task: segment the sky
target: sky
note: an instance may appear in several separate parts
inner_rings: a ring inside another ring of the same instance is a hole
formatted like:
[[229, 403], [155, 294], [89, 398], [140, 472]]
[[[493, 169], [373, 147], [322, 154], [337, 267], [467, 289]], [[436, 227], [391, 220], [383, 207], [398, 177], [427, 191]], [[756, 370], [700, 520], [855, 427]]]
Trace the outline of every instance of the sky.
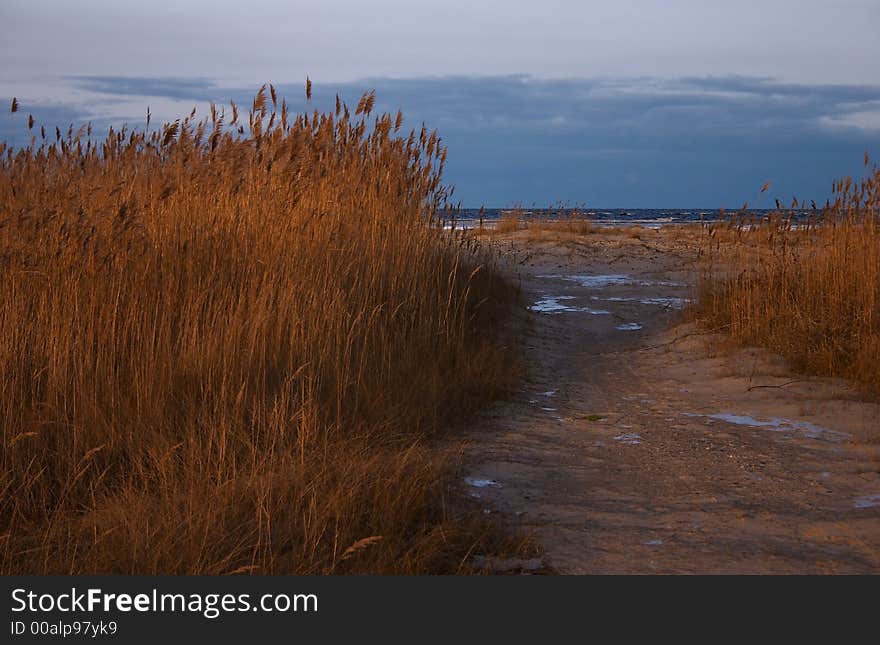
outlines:
[[[0, 99], [5, 105], [16, 95], [23, 112], [48, 125], [93, 121], [97, 129], [124, 122], [141, 125], [148, 105], [156, 119], [173, 119], [212, 101], [246, 103], [263, 82], [273, 82], [295, 107], [305, 108], [303, 86], [307, 75], [314, 81], [315, 107], [329, 106], [336, 92], [353, 105], [364, 90], [375, 89], [379, 109], [403, 110], [409, 127], [435, 127], [449, 148], [446, 177], [464, 206], [586, 204], [595, 207], [701, 207], [770, 206], [776, 197], [824, 200], [835, 177], [861, 174], [865, 150], [880, 158], [880, 0], [727, 0], [505, 1], [337, 0], [333, 2], [264, 0], [253, 7], [239, 1], [153, 0], [1, 0]], [[0, 116], [0, 139], [22, 141], [24, 117], [14, 121]], [[772, 187], [762, 196], [759, 188], [768, 180]]]

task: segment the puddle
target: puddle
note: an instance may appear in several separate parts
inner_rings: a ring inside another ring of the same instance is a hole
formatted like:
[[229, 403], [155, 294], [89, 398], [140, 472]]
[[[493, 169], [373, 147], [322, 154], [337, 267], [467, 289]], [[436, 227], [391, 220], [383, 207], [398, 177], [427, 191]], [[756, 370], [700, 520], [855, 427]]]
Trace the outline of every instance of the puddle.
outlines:
[[705, 417], [709, 419], [724, 421], [731, 424], [766, 428], [780, 432], [790, 431], [806, 438], [838, 442], [845, 441], [849, 435], [845, 433], [832, 430], [807, 422], [775, 417], [764, 420], [760, 420], [750, 416], [725, 413], [706, 415], [682, 413], [686, 416], [695, 417]]
[[637, 445], [641, 443], [641, 438], [639, 434], [635, 433], [624, 433], [614, 437], [615, 440], [621, 443], [632, 445]]
[[859, 497], [854, 500], [854, 507], [857, 509], [865, 509], [880, 506], [880, 494], [874, 494], [870, 495]]
[[642, 325], [637, 323], [627, 323], [616, 326], [616, 329], [622, 331], [636, 331], [642, 329]]
[[540, 394], [543, 396], [546, 397], [552, 397], [556, 395], [557, 391], [558, 390], [549, 390]]
[[678, 309], [683, 309], [690, 301], [691, 299], [674, 297], [653, 297], [655, 298], [640, 299], [638, 303], [648, 305], [656, 305]]
[[659, 546], [664, 544], [664, 543], [662, 539], [655, 539], [644, 542], [644, 545], [651, 546]]
[[567, 300], [573, 300], [574, 296], [559, 296], [555, 297], [546, 297], [538, 300], [527, 309], [542, 313], [560, 313], [574, 310], [574, 308], [564, 304], [560, 301]]
[[633, 284], [631, 277], [625, 274], [584, 275], [563, 275], [556, 274], [552, 275], [541, 275], [540, 278], [551, 279], [558, 279], [577, 283], [581, 286], [588, 288], [602, 288], [614, 285], [620, 285]]
[[545, 296], [527, 308], [530, 310], [541, 313], [550, 314], [554, 314], [576, 312], [587, 313], [595, 315], [605, 315], [610, 314], [610, 311], [595, 309], [588, 307], [571, 306], [563, 303], [562, 301], [574, 300], [575, 296]]
[[675, 309], [683, 309], [691, 300], [687, 298], [675, 297], [651, 297], [647, 298], [641, 297], [629, 297], [621, 296], [603, 297], [591, 296], [591, 300], [611, 302], [635, 302], [645, 305], [651, 305], [674, 308]]
[[665, 281], [654, 281], [650, 280], [636, 279], [627, 274], [570, 275], [553, 274], [537, 276], [546, 279], [558, 279], [576, 283], [585, 288], [603, 288], [611, 286], [633, 285], [644, 286], [656, 286], [683, 287], [688, 286], [681, 283]]
[[554, 412], [558, 410], [556, 408], [548, 407], [541, 407], [541, 410], [549, 412]]
[[478, 488], [497, 487], [501, 485], [497, 481], [490, 479], [485, 479], [469, 477], [465, 477], [464, 481], [468, 485], [472, 487]]

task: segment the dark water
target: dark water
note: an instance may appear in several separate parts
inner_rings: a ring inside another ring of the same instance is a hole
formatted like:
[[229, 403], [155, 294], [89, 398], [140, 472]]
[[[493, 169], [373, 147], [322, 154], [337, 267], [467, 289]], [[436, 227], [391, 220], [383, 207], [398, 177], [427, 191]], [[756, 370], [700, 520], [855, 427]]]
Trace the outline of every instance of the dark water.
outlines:
[[[712, 222], [745, 214], [748, 218], [763, 218], [773, 211], [765, 209], [751, 209], [747, 211], [728, 210], [723, 213], [718, 209], [577, 209], [577, 215], [584, 215], [598, 225], [613, 226], [639, 225], [649, 227], [656, 227], [673, 224], [690, 224], [702, 222]], [[565, 209], [533, 210], [523, 209], [519, 212], [524, 219], [558, 219], [570, 216], [573, 211]], [[480, 224], [480, 209], [461, 209], [454, 216], [456, 226], [469, 227]], [[497, 221], [512, 209], [493, 209], [485, 208], [482, 215], [484, 222], [489, 223]], [[796, 214], [796, 218], [801, 217], [806, 218], [809, 214], [808, 210]], [[448, 214], [447, 219], [451, 219], [453, 214]]]

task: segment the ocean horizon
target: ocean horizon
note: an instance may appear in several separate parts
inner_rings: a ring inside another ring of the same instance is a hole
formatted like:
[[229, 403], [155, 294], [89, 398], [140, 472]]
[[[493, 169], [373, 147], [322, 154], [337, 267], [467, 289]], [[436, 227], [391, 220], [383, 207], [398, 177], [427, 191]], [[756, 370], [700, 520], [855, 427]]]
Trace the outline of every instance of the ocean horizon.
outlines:
[[[463, 208], [450, 211], [451, 215], [444, 217], [445, 221], [466, 228], [478, 225], [481, 219], [489, 223], [500, 220], [506, 214], [518, 211], [525, 218], [554, 220], [561, 219], [574, 215], [585, 217], [599, 224], [609, 226], [634, 226], [657, 227], [674, 224], [689, 224], [720, 221], [726, 218], [745, 216], [749, 218], [762, 219], [777, 209], [707, 208], [512, 208]], [[805, 219], [815, 212], [810, 209], [794, 209], [795, 220]]]

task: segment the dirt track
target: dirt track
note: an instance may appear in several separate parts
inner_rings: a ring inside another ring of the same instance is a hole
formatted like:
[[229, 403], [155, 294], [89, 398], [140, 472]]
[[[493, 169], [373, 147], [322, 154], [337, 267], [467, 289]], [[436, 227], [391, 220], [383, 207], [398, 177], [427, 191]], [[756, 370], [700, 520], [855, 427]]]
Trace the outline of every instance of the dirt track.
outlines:
[[534, 535], [544, 551], [545, 564], [560, 573], [813, 573], [880, 572], [880, 405], [860, 402], [846, 384], [832, 379], [806, 379], [789, 373], [782, 361], [761, 351], [734, 349], [722, 339], [681, 324], [680, 308], [691, 294], [693, 248], [667, 234], [646, 235], [642, 241], [625, 235], [563, 236], [555, 233], [529, 238], [522, 233], [491, 238], [511, 276], [521, 284], [524, 300], [530, 307], [522, 349], [529, 372], [522, 391], [487, 414], [474, 431], [468, 458], [467, 490], [505, 523]]

